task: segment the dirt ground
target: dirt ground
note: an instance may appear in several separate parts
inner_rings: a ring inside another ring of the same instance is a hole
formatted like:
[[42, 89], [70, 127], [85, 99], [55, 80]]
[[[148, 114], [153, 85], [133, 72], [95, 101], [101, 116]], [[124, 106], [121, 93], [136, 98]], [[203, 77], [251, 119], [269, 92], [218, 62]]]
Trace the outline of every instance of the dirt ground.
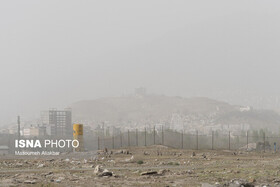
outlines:
[[[133, 147], [114, 150], [105, 150], [96, 152], [78, 153], [71, 153], [58, 156], [48, 157], [32, 156], [2, 156], [0, 159], [0, 186], [104, 186], [201, 186], [205, 187], [209, 186], [233, 186], [234, 181], [243, 180], [252, 186], [278, 186], [280, 183], [280, 153], [262, 152], [231, 151], [223, 150], [218, 151], [188, 150], [173, 149], [163, 146], [151, 146], [149, 147]], [[237, 182], [235, 186], [242, 185]]]

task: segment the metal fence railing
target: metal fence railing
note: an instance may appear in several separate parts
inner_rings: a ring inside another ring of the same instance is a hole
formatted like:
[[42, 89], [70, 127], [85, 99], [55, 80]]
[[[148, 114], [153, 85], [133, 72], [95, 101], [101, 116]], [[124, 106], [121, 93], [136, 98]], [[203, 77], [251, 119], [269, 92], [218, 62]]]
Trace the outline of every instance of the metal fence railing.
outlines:
[[253, 135], [253, 133], [248, 131], [244, 133], [240, 133], [232, 132], [222, 133], [214, 132], [207, 134], [201, 134], [198, 130], [194, 133], [186, 133], [168, 129], [156, 130], [154, 129], [149, 131], [145, 129], [144, 131], [133, 130], [129, 130], [126, 132], [122, 132], [116, 135], [112, 136], [98, 136], [97, 145], [97, 149], [101, 149], [108, 148], [114, 149], [124, 147], [139, 146], [162, 145], [175, 148], [181, 149], [204, 150], [237, 150], [242, 149], [246, 150], [269, 151], [280, 151], [280, 136], [266, 136], [264, 132], [262, 135]]
[[[125, 132], [121, 132], [106, 136], [104, 135], [90, 134], [84, 135], [84, 144], [85, 150], [91, 151], [94, 150], [98, 150], [107, 148], [109, 149], [113, 149], [136, 146], [141, 146], [162, 145], [178, 149], [201, 150], [241, 150], [272, 151], [280, 151], [280, 136], [268, 132], [256, 133], [256, 131], [238, 132], [224, 132], [214, 131], [206, 134], [196, 131], [189, 133], [181, 132], [170, 129], [160, 128], [162, 129], [150, 128], [152, 129], [136, 130], [128, 130]], [[5, 145], [9, 147], [9, 152], [13, 154], [15, 150], [14, 146], [17, 135], [0, 135], [0, 146]], [[69, 149], [59, 149], [56, 151], [72, 151]], [[43, 139], [46, 137], [35, 137], [35, 139]], [[47, 137], [50, 138], [54, 137]]]

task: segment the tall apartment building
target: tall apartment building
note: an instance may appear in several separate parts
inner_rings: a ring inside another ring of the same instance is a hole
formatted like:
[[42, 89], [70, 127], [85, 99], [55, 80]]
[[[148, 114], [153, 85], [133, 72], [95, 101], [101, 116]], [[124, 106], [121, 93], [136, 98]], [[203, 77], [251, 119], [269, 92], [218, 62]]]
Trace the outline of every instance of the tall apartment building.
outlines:
[[41, 116], [42, 124], [46, 127], [47, 131], [47, 134], [54, 136], [71, 136], [73, 131], [72, 128], [72, 113], [71, 109], [59, 110], [54, 109], [50, 109], [50, 110], [41, 112]]

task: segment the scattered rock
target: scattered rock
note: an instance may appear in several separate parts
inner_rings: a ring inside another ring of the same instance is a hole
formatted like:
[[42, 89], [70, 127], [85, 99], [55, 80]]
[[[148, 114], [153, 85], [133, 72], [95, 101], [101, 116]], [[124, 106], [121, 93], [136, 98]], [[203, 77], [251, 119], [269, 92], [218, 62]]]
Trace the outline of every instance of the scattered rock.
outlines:
[[114, 174], [106, 169], [103, 170], [100, 166], [101, 165], [97, 165], [94, 170], [94, 174], [98, 175], [100, 177], [107, 176], [111, 176]]
[[114, 153], [116, 154], [123, 154], [123, 150], [119, 150]]
[[98, 174], [104, 171], [103, 170], [100, 166], [101, 165], [97, 165], [94, 170], [93, 172], [94, 174]]
[[187, 170], [186, 173], [189, 174], [194, 174], [194, 171], [192, 170]]
[[234, 179], [232, 180], [228, 183], [224, 184], [223, 187], [254, 187], [255, 185], [250, 182], [247, 181], [242, 179]]
[[203, 183], [201, 187], [215, 187], [217, 186], [213, 185], [207, 183]]
[[159, 173], [156, 171], [145, 171], [147, 172], [143, 172], [139, 175], [143, 175], [141, 176], [146, 175], [155, 175]]
[[157, 156], [162, 156], [162, 152], [157, 150]]
[[168, 172], [169, 172], [169, 170], [163, 169], [161, 170], [159, 170], [158, 175], [163, 175]]
[[114, 174], [106, 169], [102, 172], [102, 173], [98, 175], [100, 177], [107, 176], [111, 176]]
[[21, 163], [16, 163], [16, 165], [14, 166], [18, 167], [22, 167], [24, 165]]
[[144, 155], [150, 155], [148, 152], [144, 151]]
[[43, 164], [39, 164], [37, 168], [42, 168], [46, 166]]
[[125, 162], [133, 162], [134, 160], [134, 156], [132, 154], [131, 158], [125, 159]]
[[257, 181], [256, 180], [255, 178], [251, 178], [249, 181], [249, 183], [253, 183]]
[[36, 184], [36, 181], [34, 180], [26, 180], [25, 179], [24, 184]]
[[44, 173], [41, 175], [46, 177], [50, 175], [53, 175], [53, 172], [46, 172], [48, 173]]

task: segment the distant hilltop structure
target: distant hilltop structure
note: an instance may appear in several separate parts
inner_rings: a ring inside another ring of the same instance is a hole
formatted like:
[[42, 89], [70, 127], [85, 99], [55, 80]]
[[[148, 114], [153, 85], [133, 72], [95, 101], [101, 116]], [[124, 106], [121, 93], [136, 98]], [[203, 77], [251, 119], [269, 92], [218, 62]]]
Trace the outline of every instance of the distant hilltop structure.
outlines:
[[140, 88], [135, 88], [135, 95], [145, 96], [146, 94], [146, 88], [142, 87], [138, 87]]

